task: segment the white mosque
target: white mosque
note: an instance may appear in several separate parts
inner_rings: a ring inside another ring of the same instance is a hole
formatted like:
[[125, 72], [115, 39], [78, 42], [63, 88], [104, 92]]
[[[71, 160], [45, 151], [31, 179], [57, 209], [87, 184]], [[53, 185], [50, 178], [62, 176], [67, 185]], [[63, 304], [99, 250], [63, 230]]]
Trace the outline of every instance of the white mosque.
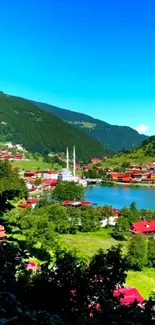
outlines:
[[67, 147], [66, 156], [66, 168], [63, 168], [59, 174], [58, 175], [58, 180], [64, 182], [62, 181], [74, 182], [78, 182], [78, 177], [76, 177], [76, 161], [75, 146], [73, 148], [73, 174], [69, 168], [69, 152]]

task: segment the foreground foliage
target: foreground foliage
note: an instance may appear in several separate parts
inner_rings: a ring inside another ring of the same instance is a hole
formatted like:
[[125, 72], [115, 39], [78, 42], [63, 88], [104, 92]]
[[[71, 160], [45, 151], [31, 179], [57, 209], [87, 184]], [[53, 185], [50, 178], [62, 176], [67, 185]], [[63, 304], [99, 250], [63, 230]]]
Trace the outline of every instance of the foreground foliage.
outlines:
[[9, 203], [8, 200], [11, 200], [17, 197], [20, 198], [27, 197], [28, 193], [25, 185], [23, 180], [19, 178], [19, 176], [16, 172], [11, 170], [11, 166], [9, 162], [6, 160], [0, 160], [0, 210], [3, 211], [7, 208]]
[[113, 297], [113, 292], [116, 286], [122, 286], [125, 281], [127, 273], [127, 267], [125, 259], [123, 258], [119, 247], [112, 248], [106, 253], [101, 250], [91, 259], [89, 265], [75, 254], [65, 251], [57, 251], [52, 264], [49, 264], [50, 260], [43, 265], [39, 267], [36, 274], [26, 270], [28, 259], [27, 252], [22, 250], [8, 242], [0, 245], [0, 253], [1, 257], [0, 270], [0, 319], [3, 320], [3, 324], [15, 324], [19, 325], [30, 324], [60, 325], [64, 324], [73, 325], [87, 324], [124, 325], [154, 325], [155, 312], [153, 308], [155, 301], [151, 299], [148, 301], [143, 309], [139, 308], [136, 303], [128, 307], [121, 305], [118, 298]]

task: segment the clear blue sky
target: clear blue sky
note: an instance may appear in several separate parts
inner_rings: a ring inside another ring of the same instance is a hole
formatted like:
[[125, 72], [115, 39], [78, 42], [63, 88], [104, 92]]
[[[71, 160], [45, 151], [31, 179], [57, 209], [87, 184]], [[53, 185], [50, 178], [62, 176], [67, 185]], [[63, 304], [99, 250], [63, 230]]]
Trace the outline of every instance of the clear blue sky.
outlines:
[[154, 121], [155, 115], [155, 0], [45, 0], [0, 0], [0, 90], [10, 94], [22, 96], [56, 105], [73, 110], [86, 113], [114, 124], [127, 125], [136, 128], [141, 125], [141, 129], [149, 128], [144, 133], [155, 134], [155, 125]]

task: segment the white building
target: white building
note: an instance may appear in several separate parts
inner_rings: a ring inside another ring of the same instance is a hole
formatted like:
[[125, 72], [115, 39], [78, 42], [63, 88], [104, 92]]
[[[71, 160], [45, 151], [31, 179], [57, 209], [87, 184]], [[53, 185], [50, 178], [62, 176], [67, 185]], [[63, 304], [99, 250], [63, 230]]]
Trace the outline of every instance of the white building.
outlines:
[[58, 180], [63, 181], [69, 181], [70, 182], [74, 180], [74, 178], [71, 171], [67, 168], [63, 168], [59, 174], [58, 175]]
[[68, 149], [67, 147], [66, 156], [66, 168], [63, 168], [59, 174], [58, 175], [58, 180], [64, 182], [62, 181], [74, 182], [78, 183], [78, 177], [76, 177], [76, 160], [75, 151], [75, 147], [74, 145], [73, 152], [73, 174], [69, 168], [69, 154]]
[[109, 218], [105, 218], [102, 220], [101, 221], [101, 227], [103, 227], [103, 228], [107, 226], [107, 225], [111, 226], [115, 226], [118, 218], [117, 216], [110, 216]]
[[44, 171], [42, 175], [44, 175], [42, 177], [46, 179], [57, 180], [58, 178], [58, 172], [57, 172], [53, 170], [47, 170], [49, 171]]

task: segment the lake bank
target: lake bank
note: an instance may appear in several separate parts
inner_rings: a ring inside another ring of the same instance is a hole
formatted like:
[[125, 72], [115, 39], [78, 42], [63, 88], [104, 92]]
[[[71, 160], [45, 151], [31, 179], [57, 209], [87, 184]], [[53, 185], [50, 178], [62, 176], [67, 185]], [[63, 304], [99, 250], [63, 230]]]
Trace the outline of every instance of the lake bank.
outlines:
[[[155, 188], [155, 183], [150, 183], [146, 182], [148, 183], [141, 182], [137, 183], [139, 182], [133, 182], [129, 183], [114, 181], [102, 181], [102, 185], [109, 186], [123, 186], [127, 187], [125, 186], [136, 187], [151, 187]], [[88, 186], [89, 186], [92, 184], [90, 183]], [[96, 185], [100, 185], [98, 184], [96, 184]], [[101, 182], [100, 184], [101, 185]]]

